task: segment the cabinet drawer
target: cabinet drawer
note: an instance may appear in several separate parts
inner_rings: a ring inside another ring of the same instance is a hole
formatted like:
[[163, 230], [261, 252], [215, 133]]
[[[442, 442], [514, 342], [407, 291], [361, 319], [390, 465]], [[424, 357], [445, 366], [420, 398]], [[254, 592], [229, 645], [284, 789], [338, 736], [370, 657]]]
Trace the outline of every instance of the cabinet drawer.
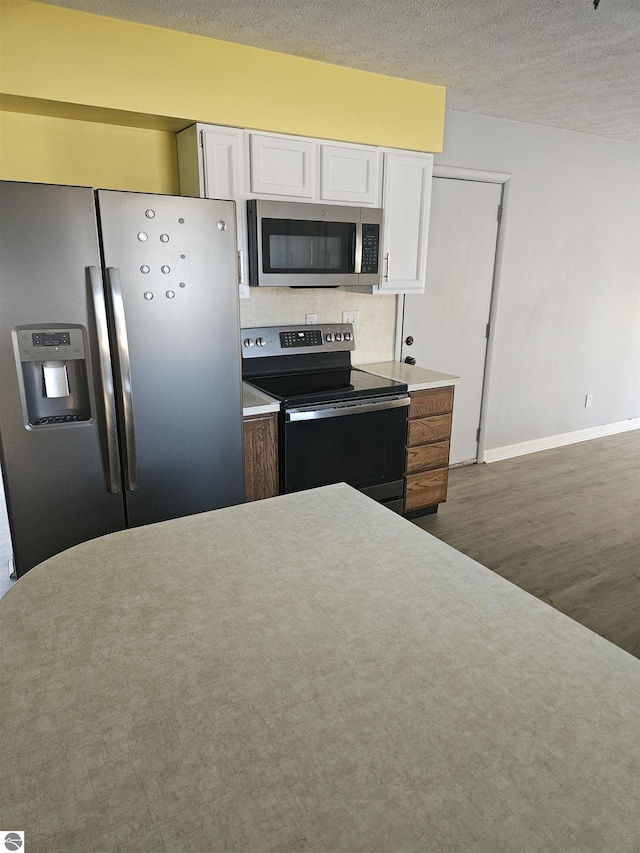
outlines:
[[431, 444], [408, 448], [407, 453], [406, 470], [407, 474], [415, 473], [448, 466], [449, 456], [449, 441], [444, 441]]
[[450, 413], [453, 408], [453, 397], [454, 389], [452, 385], [447, 387], [411, 392], [411, 402], [409, 412], [409, 418], [415, 418]]
[[411, 447], [435, 442], [448, 441], [450, 437], [452, 417], [451, 414], [442, 415], [409, 421], [408, 441], [406, 446]]
[[416, 474], [411, 474], [406, 477], [405, 506], [405, 512], [441, 503], [446, 501], [448, 476], [448, 468], [443, 468]]

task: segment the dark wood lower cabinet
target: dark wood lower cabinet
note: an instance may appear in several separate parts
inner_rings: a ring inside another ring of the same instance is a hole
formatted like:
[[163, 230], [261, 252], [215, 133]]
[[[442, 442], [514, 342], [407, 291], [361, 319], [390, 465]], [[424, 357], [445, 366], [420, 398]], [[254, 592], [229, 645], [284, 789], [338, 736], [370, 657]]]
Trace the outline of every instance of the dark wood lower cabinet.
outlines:
[[247, 502], [264, 499], [278, 494], [278, 457], [277, 434], [277, 413], [269, 413], [265, 415], [246, 416], [243, 421], [245, 500]]
[[449, 456], [454, 390], [453, 386], [411, 392], [406, 456], [404, 513], [414, 515], [435, 511], [440, 503], [446, 501], [447, 493]]

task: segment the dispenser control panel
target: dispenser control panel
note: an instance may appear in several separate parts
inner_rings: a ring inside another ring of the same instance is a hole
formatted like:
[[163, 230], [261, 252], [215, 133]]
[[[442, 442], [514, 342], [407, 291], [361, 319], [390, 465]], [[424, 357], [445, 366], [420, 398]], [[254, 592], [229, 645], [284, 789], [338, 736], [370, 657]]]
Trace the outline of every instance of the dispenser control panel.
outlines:
[[56, 332], [50, 333], [34, 332], [32, 335], [32, 341], [34, 346], [52, 347], [69, 346], [71, 342], [69, 332]]
[[42, 328], [20, 328], [15, 331], [20, 361], [24, 362], [57, 360], [76, 360], [85, 358], [85, 352], [83, 328], [79, 326], [60, 329], [55, 327]]

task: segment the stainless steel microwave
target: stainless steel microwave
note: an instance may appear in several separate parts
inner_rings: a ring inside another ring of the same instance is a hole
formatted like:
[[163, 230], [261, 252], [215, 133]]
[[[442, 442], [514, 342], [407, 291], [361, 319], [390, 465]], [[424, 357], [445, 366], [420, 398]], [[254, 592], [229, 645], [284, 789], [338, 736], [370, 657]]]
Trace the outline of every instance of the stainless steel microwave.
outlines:
[[251, 286], [332, 287], [380, 285], [381, 280], [381, 244], [383, 211], [381, 209], [250, 199], [248, 203], [249, 279]]

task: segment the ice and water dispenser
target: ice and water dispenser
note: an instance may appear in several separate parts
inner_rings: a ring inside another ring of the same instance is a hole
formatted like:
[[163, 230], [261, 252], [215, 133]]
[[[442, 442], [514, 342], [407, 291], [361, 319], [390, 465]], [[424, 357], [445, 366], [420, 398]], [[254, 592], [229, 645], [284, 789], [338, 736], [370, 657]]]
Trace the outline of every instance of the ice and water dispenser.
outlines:
[[32, 328], [19, 328], [16, 333], [18, 356], [21, 368], [23, 389], [23, 402], [27, 423], [32, 426], [71, 424], [91, 420], [91, 413], [84, 328], [78, 326], [74, 327]]

